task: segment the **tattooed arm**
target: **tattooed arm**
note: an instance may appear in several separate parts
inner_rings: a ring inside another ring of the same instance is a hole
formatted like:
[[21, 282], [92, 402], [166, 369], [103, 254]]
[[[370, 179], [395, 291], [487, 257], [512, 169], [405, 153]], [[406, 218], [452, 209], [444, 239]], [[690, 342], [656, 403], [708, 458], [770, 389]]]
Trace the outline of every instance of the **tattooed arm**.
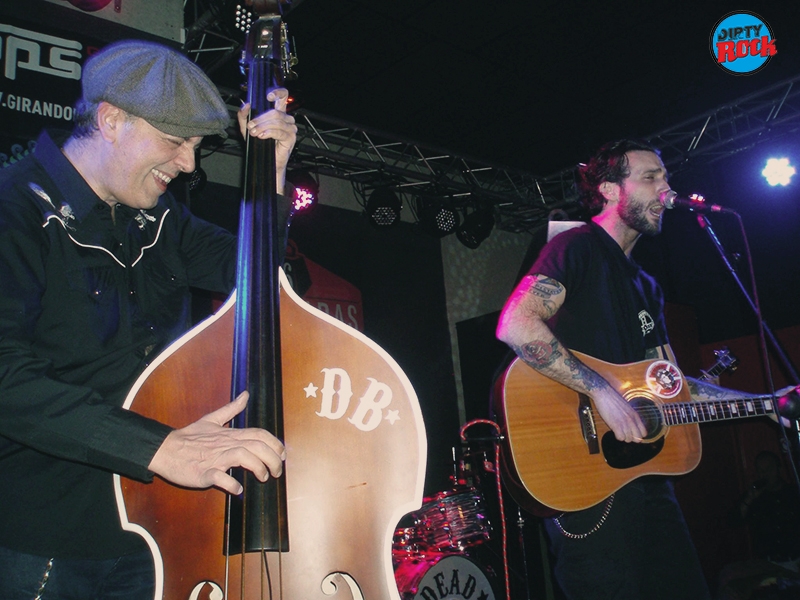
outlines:
[[685, 377], [691, 395], [694, 400], [721, 400], [762, 396], [759, 394], [746, 393], [722, 387], [709, 382], [689, 377]]
[[[711, 382], [691, 377], [684, 376], [692, 399], [696, 401], [719, 400], [727, 400], [762, 397], [765, 395], [746, 392], [723, 387]], [[646, 353], [646, 358], [663, 358], [677, 364], [677, 361], [670, 345], [668, 344], [658, 348], [648, 349]], [[792, 427], [792, 423], [787, 419], [773, 414], [768, 417], [786, 427]], [[779, 398], [793, 391], [798, 391], [793, 385], [775, 391], [775, 397]]]
[[609, 383], [596, 372], [577, 359], [554, 335], [545, 321], [554, 315], [560, 309], [566, 297], [566, 291], [563, 285], [554, 279], [538, 274], [526, 276], [512, 293], [501, 313], [497, 330], [497, 338], [508, 344], [524, 362], [541, 373], [576, 391], [590, 396], [603, 419], [620, 441], [640, 441], [647, 433], [638, 415]]

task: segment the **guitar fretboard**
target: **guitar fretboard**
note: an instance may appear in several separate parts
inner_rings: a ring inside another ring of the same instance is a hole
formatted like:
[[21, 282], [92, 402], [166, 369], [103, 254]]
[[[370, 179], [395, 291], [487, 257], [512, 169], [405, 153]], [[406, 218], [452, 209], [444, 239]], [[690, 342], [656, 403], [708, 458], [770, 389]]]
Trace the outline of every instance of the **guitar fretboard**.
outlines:
[[759, 397], [725, 400], [680, 402], [661, 405], [666, 425], [676, 425], [728, 420], [776, 414], [774, 399], [770, 396], [760, 396]]

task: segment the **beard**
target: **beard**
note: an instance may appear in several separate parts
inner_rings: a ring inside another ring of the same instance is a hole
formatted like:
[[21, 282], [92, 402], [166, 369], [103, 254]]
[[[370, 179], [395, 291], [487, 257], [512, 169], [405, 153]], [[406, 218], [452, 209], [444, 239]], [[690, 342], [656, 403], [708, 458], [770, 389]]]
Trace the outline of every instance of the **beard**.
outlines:
[[654, 236], [660, 233], [662, 224], [662, 219], [660, 214], [654, 224], [650, 219], [649, 204], [637, 202], [630, 202], [627, 198], [620, 210], [620, 218], [626, 225], [643, 235]]

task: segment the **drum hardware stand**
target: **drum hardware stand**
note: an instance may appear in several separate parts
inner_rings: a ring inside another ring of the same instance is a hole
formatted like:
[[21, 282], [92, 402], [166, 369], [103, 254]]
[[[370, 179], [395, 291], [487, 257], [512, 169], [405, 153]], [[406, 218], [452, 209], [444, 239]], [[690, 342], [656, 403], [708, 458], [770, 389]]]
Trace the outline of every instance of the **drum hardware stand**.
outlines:
[[[500, 514], [502, 558], [503, 560], [504, 582], [506, 595], [506, 600], [511, 600], [509, 567], [508, 554], [508, 543], [504, 501], [503, 502], [501, 477], [500, 468], [500, 446], [499, 442], [503, 440], [502, 431], [499, 425], [493, 421], [485, 419], [475, 419], [463, 425], [460, 431], [460, 437], [463, 443], [468, 443], [466, 433], [469, 428], [475, 425], [482, 424], [491, 426], [496, 432], [495, 436], [473, 438], [469, 441], [476, 441], [480, 440], [492, 442], [495, 451], [494, 466], [496, 489]], [[484, 465], [489, 461], [484, 460]], [[526, 588], [528, 584], [526, 579]]]
[[525, 543], [525, 533], [524, 528], [526, 520], [519, 506], [518, 505], [517, 512], [518, 540], [522, 563], [525, 585], [526, 596], [527, 600], [531, 600], [530, 586], [528, 566], [527, 555]]

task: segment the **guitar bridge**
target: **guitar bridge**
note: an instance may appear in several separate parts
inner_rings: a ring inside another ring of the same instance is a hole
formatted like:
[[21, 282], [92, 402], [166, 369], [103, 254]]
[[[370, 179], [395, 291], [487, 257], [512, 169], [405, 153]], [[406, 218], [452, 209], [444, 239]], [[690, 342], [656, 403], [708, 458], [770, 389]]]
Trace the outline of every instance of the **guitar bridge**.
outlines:
[[589, 397], [584, 394], [579, 394], [578, 418], [580, 423], [583, 438], [587, 445], [588, 450], [590, 454], [598, 454], [600, 451], [597, 432], [592, 412], [591, 403]]

